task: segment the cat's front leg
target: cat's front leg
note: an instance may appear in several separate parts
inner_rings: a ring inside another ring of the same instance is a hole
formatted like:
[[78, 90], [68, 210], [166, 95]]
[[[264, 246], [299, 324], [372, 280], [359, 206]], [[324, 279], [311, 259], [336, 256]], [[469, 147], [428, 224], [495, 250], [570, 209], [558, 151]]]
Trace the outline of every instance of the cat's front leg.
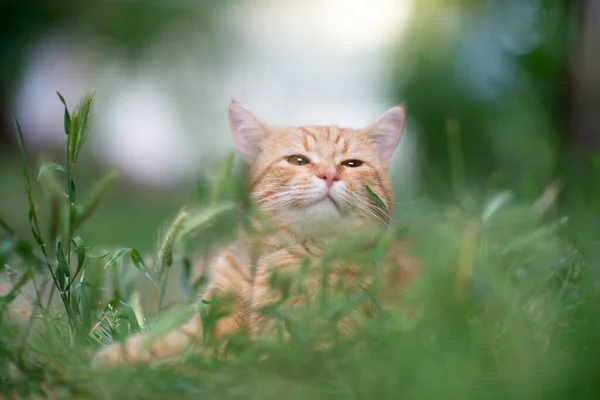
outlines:
[[200, 341], [205, 335], [205, 328], [209, 337], [217, 340], [226, 335], [244, 329], [245, 313], [245, 299], [249, 284], [240, 283], [245, 281], [238, 279], [232, 279], [227, 268], [222, 267], [217, 270], [205, 297], [211, 305], [205, 306], [210, 316], [212, 312], [226, 314], [216, 320], [209, 326], [204, 327], [201, 316], [197, 313], [183, 326], [173, 329], [165, 335], [148, 343], [148, 335], [142, 333], [130, 336], [124, 343], [114, 343], [101, 350], [95, 355], [92, 365], [98, 367], [122, 364], [129, 364], [133, 365], [168, 359], [178, 356], [194, 341]]
[[130, 336], [126, 339], [124, 343], [114, 343], [98, 351], [94, 357], [92, 364], [92, 368], [97, 368], [122, 364], [128, 364], [135, 365], [147, 363], [158, 360], [169, 359], [181, 354], [184, 349], [194, 341], [202, 337], [202, 322], [199, 314], [195, 316], [183, 326], [169, 332], [165, 335], [153, 341], [148, 342], [148, 336], [142, 333]]

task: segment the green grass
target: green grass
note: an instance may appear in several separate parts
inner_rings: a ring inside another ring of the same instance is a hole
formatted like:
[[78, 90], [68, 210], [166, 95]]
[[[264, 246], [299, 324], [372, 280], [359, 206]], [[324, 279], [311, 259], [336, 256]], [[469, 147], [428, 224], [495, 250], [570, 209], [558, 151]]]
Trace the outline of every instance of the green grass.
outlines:
[[[320, 398], [485, 399], [528, 399], [597, 398], [600, 393], [600, 305], [597, 281], [597, 242], [573, 242], [569, 233], [574, 229], [569, 214], [537, 215], [530, 204], [501, 195], [491, 199], [467, 198], [448, 205], [425, 200], [395, 209], [396, 224], [390, 227], [398, 237], [408, 238], [425, 267], [423, 277], [406, 294], [407, 301], [419, 311], [408, 316], [392, 305], [386, 305], [352, 338], [336, 337], [334, 321], [352, 310], [353, 298], [338, 293], [324, 298], [321, 303], [293, 310], [279, 304], [267, 310], [278, 321], [271, 337], [251, 340], [242, 333], [230, 337], [227, 359], [210, 356], [205, 352], [190, 353], [177, 361], [136, 368], [90, 369], [92, 354], [105, 343], [122, 340], [134, 332], [174, 326], [181, 320], [182, 308], [170, 307], [164, 294], [167, 287], [177, 287], [183, 300], [201, 283], [193, 279], [190, 269], [191, 258], [233, 238], [236, 226], [253, 211], [245, 196], [242, 175], [228, 158], [212, 179], [200, 182], [196, 201], [174, 216], [158, 233], [153, 257], [144, 260], [131, 244], [107, 248], [88, 242], [86, 234], [102, 221], [84, 220], [101, 191], [78, 192], [78, 182], [72, 178], [79, 149], [69, 147], [67, 164], [62, 167], [46, 167], [39, 186], [32, 171], [23, 172], [34, 240], [27, 239], [10, 226], [6, 214], [0, 214], [0, 265], [15, 284], [13, 290], [0, 297], [0, 393], [9, 398], [62, 398], [137, 399], [141, 398], [294, 399]], [[68, 135], [79, 135], [92, 101], [89, 97], [75, 113], [66, 111], [65, 124]], [[15, 316], [14, 303], [35, 278], [37, 292], [30, 296], [33, 316], [25, 319]], [[59, 206], [46, 211], [57, 221], [53, 229], [37, 218], [38, 206], [34, 191], [42, 191]], [[375, 248], [360, 255], [365, 265], [377, 264], [381, 253]], [[343, 242], [330, 251], [331, 259], [347, 257], [348, 242]], [[315, 351], [316, 344], [334, 337], [330, 349]], [[289, 290], [288, 280], [274, 280], [275, 289]], [[292, 337], [283, 341], [278, 334], [286, 323]], [[81, 146], [81, 139], [69, 137], [68, 146]], [[220, 345], [209, 338], [201, 346], [209, 348]], [[52, 291], [55, 301], [47, 302]]]

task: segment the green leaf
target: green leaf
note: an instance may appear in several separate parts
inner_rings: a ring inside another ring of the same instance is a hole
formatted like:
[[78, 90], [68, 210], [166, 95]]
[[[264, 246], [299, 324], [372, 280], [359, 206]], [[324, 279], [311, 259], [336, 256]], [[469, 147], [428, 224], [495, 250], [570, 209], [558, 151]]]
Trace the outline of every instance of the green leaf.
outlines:
[[88, 332], [91, 326], [91, 318], [92, 304], [90, 300], [90, 284], [85, 281], [74, 285], [70, 288], [71, 306], [81, 317], [84, 329], [81, 333], [82, 337]]
[[76, 192], [75, 185], [73, 180], [71, 180], [70, 183], [69, 197], [69, 201], [72, 203], [75, 203], [76, 199]]
[[204, 305], [206, 304], [210, 304], [210, 301], [208, 301], [201, 299], [197, 304], [197, 311], [199, 312], [201, 319], [202, 323], [203, 341], [204, 342], [206, 342], [207, 334], [209, 327], [209, 318], [208, 313]]
[[138, 291], [134, 291], [130, 296], [129, 303], [135, 316], [140, 330], [144, 330], [144, 323], [143, 312], [140, 300], [140, 296]]
[[71, 124], [71, 120], [65, 100], [61, 93], [57, 91], [57, 94], [60, 100], [64, 106], [64, 124], [65, 132], [68, 136], [69, 135]]
[[57, 279], [58, 283], [58, 287], [62, 292], [66, 292], [67, 285], [70, 285], [71, 280], [70, 275], [69, 267], [67, 263], [66, 258], [63, 252], [64, 242], [61, 236], [59, 235], [56, 240], [55, 250], [56, 254], [56, 258], [58, 263], [58, 268], [56, 274]]
[[70, 283], [66, 287], [65, 291], [69, 290], [70, 287], [76, 279], [87, 263], [87, 250], [84, 245], [83, 240], [79, 236], [72, 239], [72, 243], [76, 246], [72, 253], [75, 253], [77, 257], [77, 267], [75, 272]]
[[143, 272], [148, 279], [153, 283], [153, 279], [151, 275], [151, 272], [147, 267], [145, 263], [138, 250], [134, 249], [133, 249], [131, 250], [130, 251], [130, 256], [135, 266]]
[[127, 254], [133, 249], [130, 248], [125, 248], [121, 250], [115, 255], [105, 264], [103, 268], [105, 269], [113, 265], [114, 264], [120, 259]]
[[109, 304], [113, 307], [118, 310], [120, 317], [126, 320], [130, 323], [131, 332], [136, 333], [140, 331], [140, 326], [138, 322], [138, 317], [131, 306], [127, 303], [119, 299], [113, 299]]
[[[14, 120], [17, 133], [18, 142], [22, 158], [22, 172], [24, 180], [26, 193], [29, 205], [29, 210], [28, 214], [30, 225], [35, 241], [41, 248], [44, 253], [46, 252], [44, 243], [39, 232], [39, 226], [35, 203], [33, 200], [32, 190], [29, 172], [27, 166], [27, 155], [23, 136], [21, 126], [17, 119]], [[52, 274], [52, 272], [49, 262], [48, 267]]]
[[65, 292], [66, 287], [70, 282], [70, 272], [67, 265], [66, 260], [62, 256], [57, 267], [56, 275], [58, 283], [58, 287], [61, 292]]
[[367, 192], [371, 198], [376, 204], [376, 205], [384, 211], [387, 215], [391, 215], [391, 214], [388, 208], [385, 204], [379, 197], [378, 195], [371, 190], [369, 186], [365, 185]]

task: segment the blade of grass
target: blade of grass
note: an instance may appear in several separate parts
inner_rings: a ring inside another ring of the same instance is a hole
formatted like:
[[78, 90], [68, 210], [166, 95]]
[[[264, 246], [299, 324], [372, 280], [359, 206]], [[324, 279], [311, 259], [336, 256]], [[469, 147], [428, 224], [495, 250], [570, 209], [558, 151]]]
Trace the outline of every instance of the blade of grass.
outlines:
[[[36, 211], [36, 207], [33, 199], [30, 176], [27, 165], [27, 155], [21, 127], [19, 121], [16, 119], [14, 120], [17, 133], [18, 143], [22, 158], [22, 170], [25, 186], [26, 193], [29, 205], [29, 218], [31, 229], [37, 244], [41, 249], [48, 269], [50, 273], [55, 287], [58, 288], [58, 282], [51, 265], [46, 247], [38, 232], [40, 232], [39, 223]], [[73, 325], [72, 317], [69, 313], [67, 300], [65, 296], [61, 294], [61, 299], [67, 313], [70, 324]], [[40, 305], [42, 311], [45, 309]], [[51, 294], [48, 299], [51, 300]]]
[[6, 221], [1, 213], [0, 214], [0, 227], [1, 227], [7, 232], [9, 236], [14, 236], [15, 232], [14, 231]]
[[[173, 257], [173, 251], [176, 241], [184, 230], [184, 226], [190, 215], [188, 211], [184, 210], [181, 210], [170, 225], [163, 236], [162, 242], [157, 252], [156, 258], [155, 271], [156, 280], [155, 283], [155, 305], [157, 317], [164, 297], [164, 293], [166, 288], [167, 274], [168, 268], [172, 265]], [[161, 286], [159, 294], [158, 292], [158, 288], [157, 284]]]
[[39, 170], [37, 178], [38, 183], [42, 178], [46, 172], [46, 171], [50, 169], [58, 171], [64, 173], [66, 173], [66, 168], [63, 166], [53, 162], [45, 162], [47, 163], [43, 163]]
[[64, 126], [66, 135], [69, 135], [70, 130], [71, 122], [70, 114], [69, 114], [66, 102], [64, 98], [61, 94], [61, 93], [57, 91], [57, 94], [60, 100], [64, 106]]
[[367, 192], [371, 198], [376, 204], [379, 208], [383, 210], [388, 216], [391, 215], [391, 212], [383, 201], [369, 186], [365, 186], [367, 191]]

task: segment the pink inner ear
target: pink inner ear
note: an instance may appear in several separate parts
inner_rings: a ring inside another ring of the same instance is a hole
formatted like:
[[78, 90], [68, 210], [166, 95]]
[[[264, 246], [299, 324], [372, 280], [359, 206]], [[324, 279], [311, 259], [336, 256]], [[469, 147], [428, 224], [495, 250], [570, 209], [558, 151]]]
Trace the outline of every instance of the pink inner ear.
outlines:
[[405, 119], [404, 105], [400, 105], [389, 110], [382, 115], [379, 120], [368, 129], [369, 134], [376, 144], [378, 153], [380, 158], [386, 165], [398, 144], [403, 130]]
[[266, 125], [261, 121], [251, 112], [239, 103], [233, 101], [230, 106], [229, 115], [231, 132], [238, 149], [248, 164], [252, 164], [256, 161], [261, 150], [261, 144], [267, 134], [266, 129]]

